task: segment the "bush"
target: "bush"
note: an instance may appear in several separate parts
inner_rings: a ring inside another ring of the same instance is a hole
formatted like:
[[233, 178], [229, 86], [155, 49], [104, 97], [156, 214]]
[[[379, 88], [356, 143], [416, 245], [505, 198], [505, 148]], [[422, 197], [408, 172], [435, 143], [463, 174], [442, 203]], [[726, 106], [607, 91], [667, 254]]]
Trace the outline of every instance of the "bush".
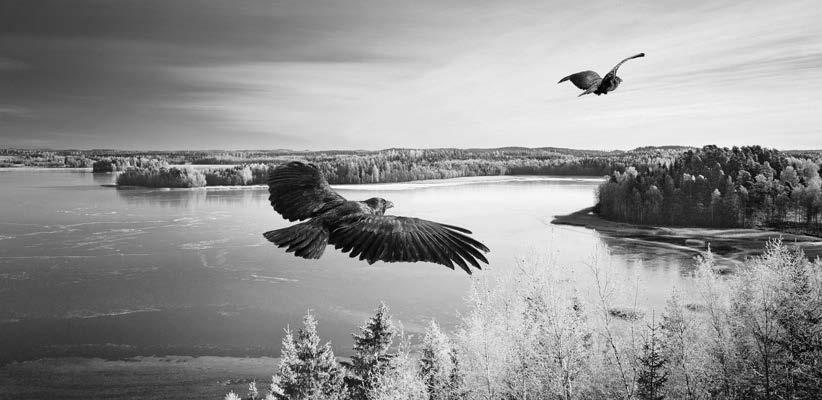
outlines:
[[619, 319], [633, 321], [640, 320], [645, 314], [640, 310], [628, 307], [612, 307], [608, 309], [608, 313], [612, 316]]

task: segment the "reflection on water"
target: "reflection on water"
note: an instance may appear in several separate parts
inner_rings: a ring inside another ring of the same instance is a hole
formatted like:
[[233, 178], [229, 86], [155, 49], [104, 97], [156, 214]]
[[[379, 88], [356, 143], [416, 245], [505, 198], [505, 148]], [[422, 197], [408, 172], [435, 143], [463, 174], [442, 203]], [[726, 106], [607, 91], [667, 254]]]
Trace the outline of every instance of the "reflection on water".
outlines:
[[[430, 264], [365, 264], [329, 248], [321, 260], [298, 259], [265, 242], [262, 232], [288, 225], [270, 208], [265, 187], [191, 190], [125, 189], [101, 186], [112, 184], [113, 175], [77, 171], [2, 170], [0, 178], [0, 294], [0, 358], [19, 359], [50, 355], [213, 354], [259, 355], [279, 353], [279, 336], [288, 323], [295, 324], [308, 308], [319, 316], [321, 335], [331, 339], [340, 355], [349, 354], [350, 332], [366, 318], [379, 300], [387, 301], [409, 332], [419, 331], [431, 317], [453, 327], [471, 281], [465, 273]], [[626, 285], [639, 286], [638, 302], [661, 307], [672, 286], [687, 287], [693, 254], [625, 239], [604, 238], [589, 229], [550, 225], [551, 216], [569, 213], [593, 203], [593, 191], [599, 179], [495, 177], [404, 184], [344, 186], [335, 188], [351, 200], [382, 196], [395, 202], [394, 214], [415, 216], [467, 227], [491, 248], [491, 267], [479, 274], [505, 274], [518, 258], [548, 253], [561, 264], [573, 266], [574, 278], [583, 288], [590, 284], [590, 273], [585, 265], [596, 253], [609, 249], [614, 255], [606, 261]]]

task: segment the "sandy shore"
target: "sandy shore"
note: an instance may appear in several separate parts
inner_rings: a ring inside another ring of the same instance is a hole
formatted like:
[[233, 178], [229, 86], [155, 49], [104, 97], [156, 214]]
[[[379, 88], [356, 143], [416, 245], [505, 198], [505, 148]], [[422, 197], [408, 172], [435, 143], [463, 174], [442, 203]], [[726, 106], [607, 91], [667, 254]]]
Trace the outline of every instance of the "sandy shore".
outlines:
[[601, 234], [611, 237], [645, 241], [662, 245], [679, 247], [697, 252], [705, 251], [710, 247], [711, 251], [726, 258], [740, 262], [748, 257], [760, 255], [767, 241], [780, 238], [786, 243], [800, 247], [810, 259], [822, 257], [822, 239], [811, 236], [786, 233], [771, 230], [753, 229], [713, 229], [709, 228], [644, 226], [606, 220], [592, 213], [594, 208], [590, 207], [567, 215], [555, 216], [551, 223], [559, 225], [579, 226], [595, 230]]

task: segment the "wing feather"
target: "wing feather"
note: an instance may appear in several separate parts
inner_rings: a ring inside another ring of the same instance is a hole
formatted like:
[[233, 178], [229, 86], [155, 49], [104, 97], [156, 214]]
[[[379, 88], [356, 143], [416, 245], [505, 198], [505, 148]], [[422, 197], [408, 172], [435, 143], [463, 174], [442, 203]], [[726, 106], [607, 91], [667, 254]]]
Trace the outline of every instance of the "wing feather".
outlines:
[[408, 233], [408, 237], [409, 243], [408, 252], [412, 261], [410, 262], [416, 262], [422, 260], [422, 255], [421, 251], [422, 245], [422, 241], [417, 233], [412, 231]]
[[601, 78], [595, 71], [587, 70], [588, 71], [583, 71], [564, 77], [557, 83], [561, 83], [565, 81], [570, 80], [577, 88], [585, 90], [598, 86], [602, 80]]
[[474, 245], [470, 242], [475, 242], [473, 239], [468, 238], [463, 236], [462, 239], [452, 233], [448, 233], [453, 239], [453, 240], [459, 243], [462, 249], [469, 253], [472, 257], [482, 261], [487, 264], [488, 262], [486, 258], [476, 248], [482, 249], [484, 251], [489, 251], [485, 246], [478, 242], [476, 242], [478, 245]]
[[453, 260], [460, 257], [448, 246], [440, 235], [433, 231], [432, 227], [423, 225], [419, 228], [427, 233], [427, 241], [424, 245], [428, 245], [428, 248], [438, 256], [437, 260], [442, 260], [447, 261], [446, 265], [451, 269], [455, 269]]
[[[426, 229], [414, 230], [414, 236], [418, 238], [416, 245], [419, 249], [419, 253], [420, 257], [415, 261], [435, 260], [433, 262], [444, 265], [453, 270], [455, 268], [449, 257], [447, 255], [447, 251], [443, 250], [441, 246], [436, 239], [429, 234]], [[427, 242], [429, 245], [425, 246]]]
[[627, 58], [626, 58], [622, 60], [617, 64], [607, 73], [605, 78], [603, 78], [603, 80], [607, 79], [611, 79], [616, 75], [617, 71], [621, 65], [628, 61], [632, 59], [643, 57], [646, 55], [644, 53], [640, 53]]
[[452, 225], [446, 224], [440, 224], [441, 226], [467, 234], [472, 234], [472, 232], [470, 230], [460, 227]]
[[346, 200], [332, 189], [316, 165], [304, 163], [299, 161], [293, 161], [274, 168], [269, 174], [268, 182], [270, 195], [269, 200], [273, 208], [285, 218], [290, 221], [305, 220], [343, 203]]
[[464, 242], [458, 241], [460, 240], [449, 232], [447, 238], [457, 250], [458, 254], [467, 261], [476, 267], [476, 268], [481, 269], [481, 266], [477, 263], [477, 258], [485, 259], [483, 256], [474, 250], [474, 248]]
[[378, 261], [393, 262], [409, 262], [424, 261], [440, 264], [453, 269], [455, 264], [470, 274], [471, 270], [470, 266], [481, 269], [480, 262], [488, 264], [488, 259], [481, 253], [490, 251], [487, 247], [478, 241], [467, 236], [471, 232], [463, 228], [420, 219], [387, 215], [372, 215], [358, 214], [342, 218], [338, 227], [332, 230], [329, 241], [336, 248], [349, 253], [349, 257], [357, 257], [370, 263]]

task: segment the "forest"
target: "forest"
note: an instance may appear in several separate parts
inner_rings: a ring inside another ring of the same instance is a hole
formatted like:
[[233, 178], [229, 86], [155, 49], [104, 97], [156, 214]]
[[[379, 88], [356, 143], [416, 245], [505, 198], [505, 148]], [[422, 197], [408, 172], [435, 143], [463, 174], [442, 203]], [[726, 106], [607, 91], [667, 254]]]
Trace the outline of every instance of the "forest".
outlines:
[[607, 152], [546, 148], [538, 149], [516, 148], [466, 150], [454, 149], [394, 149], [371, 152], [309, 152], [296, 154], [263, 156], [255, 152], [215, 156], [205, 159], [208, 163], [229, 161], [238, 165], [204, 166], [201, 157], [188, 160], [197, 167], [173, 165], [164, 159], [145, 155], [133, 155], [102, 158], [94, 163], [94, 172], [126, 171], [118, 176], [117, 184], [157, 187], [191, 187], [221, 185], [244, 185], [265, 183], [265, 171], [282, 163], [297, 159], [317, 164], [330, 184], [384, 183], [477, 176], [512, 175], [554, 175], [605, 176], [616, 170], [622, 170], [631, 163], [650, 163], [670, 158], [682, 149], [677, 147], [659, 148], [639, 148], [628, 152], [618, 151]]
[[317, 320], [309, 313], [298, 331], [286, 331], [278, 367], [272, 367], [272, 380], [264, 384], [251, 381], [246, 394], [227, 393], [225, 399], [341, 400], [608, 399], [662, 400], [667, 399], [816, 399], [822, 384], [822, 262], [810, 262], [800, 251], [772, 240], [761, 257], [749, 259], [730, 276], [721, 276], [710, 252], [699, 257], [694, 275], [696, 286], [692, 296], [674, 290], [661, 310], [614, 311], [612, 305], [631, 297], [632, 288], [617, 284], [604, 261], [588, 265], [595, 280], [592, 296], [584, 297], [561, 266], [536, 259], [525, 261], [494, 279], [484, 274], [473, 279], [467, 310], [454, 332], [446, 333], [432, 320], [419, 340], [405, 333], [384, 304], [353, 335], [353, 355], [349, 361], [339, 361], [317, 334]]
[[685, 225], [711, 227], [771, 227], [786, 231], [822, 236], [820, 213], [822, 209], [822, 195], [820, 173], [821, 158], [815, 153], [785, 153], [757, 146], [725, 148], [706, 146], [700, 149], [686, 151], [671, 159], [644, 163], [635, 163], [623, 170], [614, 170], [609, 179], [599, 187], [596, 211], [604, 218], [640, 224]]
[[298, 151], [282, 150], [260, 151], [181, 151], [147, 152], [107, 150], [77, 150], [49, 151], [0, 149], [0, 167], [33, 166], [64, 167], [74, 166], [93, 167], [94, 172], [117, 172], [129, 169], [155, 169], [177, 167], [184, 165], [223, 165], [227, 168], [237, 165], [275, 165], [296, 159], [308, 161], [319, 165], [332, 183], [373, 183], [488, 175], [576, 175], [599, 176], [610, 174], [613, 169], [636, 163], [647, 163], [659, 158], [668, 158], [686, 148], [674, 146], [641, 148], [628, 151], [604, 151], [555, 148], [526, 148], [514, 147], [491, 149], [391, 149], [375, 151]]
[[0, 148], [0, 168], [19, 167], [23, 166], [32, 167], [55, 168], [90, 168], [95, 160], [93, 158], [89, 158], [85, 152], [69, 150], [61, 151], [50, 151], [15, 149], [4, 149]]

